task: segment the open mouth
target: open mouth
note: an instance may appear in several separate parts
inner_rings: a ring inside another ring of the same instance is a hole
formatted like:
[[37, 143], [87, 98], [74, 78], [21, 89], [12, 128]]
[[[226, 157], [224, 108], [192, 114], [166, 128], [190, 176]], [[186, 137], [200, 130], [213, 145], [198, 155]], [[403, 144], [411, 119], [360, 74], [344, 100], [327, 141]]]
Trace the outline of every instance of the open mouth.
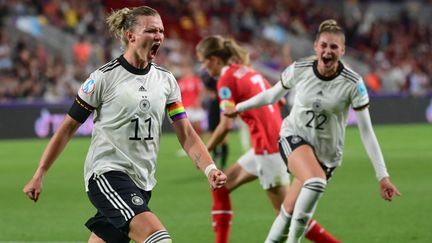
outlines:
[[329, 64], [333, 61], [333, 57], [332, 56], [324, 57], [323, 55], [322, 60], [325, 65]]
[[154, 43], [151, 48], [150, 50], [150, 54], [154, 56], [155, 56], [160, 47], [161, 43]]

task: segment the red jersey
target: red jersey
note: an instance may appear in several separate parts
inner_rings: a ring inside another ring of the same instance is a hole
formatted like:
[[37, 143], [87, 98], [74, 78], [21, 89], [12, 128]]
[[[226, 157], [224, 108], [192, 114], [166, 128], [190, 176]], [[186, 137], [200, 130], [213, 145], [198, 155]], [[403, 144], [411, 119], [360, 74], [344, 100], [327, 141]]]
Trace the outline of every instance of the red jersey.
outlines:
[[[233, 106], [236, 104], [246, 100], [271, 87], [267, 80], [258, 72], [248, 67], [241, 65], [234, 64], [225, 69], [217, 83], [218, 97], [219, 97], [221, 112], [228, 106]], [[252, 146], [256, 154], [274, 153], [278, 152], [278, 140], [282, 119], [279, 106], [276, 104], [272, 104], [248, 110], [240, 113], [240, 117], [248, 126], [252, 142]]]
[[178, 80], [178, 83], [180, 88], [182, 99], [183, 106], [186, 108], [189, 107], [196, 107], [200, 105], [200, 101], [199, 96], [202, 88], [201, 85], [201, 81], [199, 77], [197, 76], [188, 76], [190, 77], [185, 77]]

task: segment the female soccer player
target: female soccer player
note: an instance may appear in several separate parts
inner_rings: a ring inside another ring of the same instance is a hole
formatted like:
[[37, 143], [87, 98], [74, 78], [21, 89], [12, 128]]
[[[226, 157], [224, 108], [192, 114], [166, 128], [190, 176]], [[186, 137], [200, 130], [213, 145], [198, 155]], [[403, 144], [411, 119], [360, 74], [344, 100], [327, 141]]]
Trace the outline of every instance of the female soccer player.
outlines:
[[307, 224], [313, 215], [319, 199], [326, 187], [327, 183], [333, 172], [341, 163], [348, 112], [350, 106], [356, 111], [361, 138], [374, 167], [380, 186], [382, 198], [391, 202], [395, 195], [401, 195], [396, 187], [391, 183], [380, 148], [372, 127], [368, 109], [369, 99], [362, 77], [343, 64], [340, 60], [345, 51], [345, 38], [341, 27], [333, 20], [327, 20], [321, 23], [314, 45], [316, 56], [314, 60], [295, 62], [284, 70], [281, 76], [281, 80], [273, 87], [246, 101], [240, 103], [226, 111], [226, 115], [233, 117], [239, 112], [243, 112], [253, 108], [271, 104], [277, 101], [287, 93], [289, 89], [295, 88], [296, 92], [294, 103], [290, 115], [284, 119], [280, 134], [279, 146], [281, 154], [287, 164], [289, 172], [294, 176], [290, 190], [285, 198], [281, 212], [274, 222], [265, 242], [279, 242], [284, 232], [289, 226], [288, 243], [294, 243], [299, 242], [305, 231]]
[[226, 176], [216, 168], [205, 146], [191, 127], [181, 102], [180, 90], [174, 77], [171, 73], [152, 62], [164, 38], [164, 27], [158, 11], [146, 6], [129, 9], [124, 8], [114, 12], [106, 19], [110, 28], [120, 39], [125, 48], [123, 55], [94, 71], [81, 87], [74, 103], [58, 131], [53, 136], [43, 154], [38, 167], [32, 179], [25, 186], [23, 191], [30, 199], [37, 201], [41, 193], [43, 177], [67, 144], [79, 126], [95, 111], [94, 126], [91, 144], [85, 162], [85, 185], [90, 200], [97, 210], [96, 215], [87, 221], [86, 225], [92, 233], [88, 242], [129, 242], [130, 238], [136, 242], [153, 243], [171, 243], [170, 236], [155, 214], [151, 212], [148, 206], [152, 190], [156, 183], [155, 170], [163, 119], [166, 111], [182, 146], [200, 169], [204, 171], [212, 188], [219, 188], [225, 184]]
[[[232, 215], [229, 193], [241, 185], [254, 180], [258, 178], [263, 188], [266, 192], [276, 212], [278, 212], [285, 196], [289, 178], [285, 165], [280, 155], [277, 144], [279, 128], [282, 122], [279, 105], [269, 105], [241, 113], [240, 117], [248, 126], [253, 147], [245, 154], [231, 167], [226, 171], [228, 180], [225, 186], [213, 192], [213, 204], [212, 213], [214, 229], [216, 234], [216, 243], [228, 243], [230, 226]], [[198, 59], [208, 74], [214, 77], [219, 77], [217, 83], [217, 89], [220, 105], [222, 111], [254, 96], [271, 87], [265, 78], [255, 70], [249, 67], [249, 53], [234, 41], [218, 36], [210, 36], [199, 42], [196, 48]], [[220, 121], [207, 143], [207, 147], [210, 151], [223, 140], [233, 126], [233, 119], [222, 115]], [[310, 239], [316, 242], [338, 242], [316, 223], [308, 235]]]

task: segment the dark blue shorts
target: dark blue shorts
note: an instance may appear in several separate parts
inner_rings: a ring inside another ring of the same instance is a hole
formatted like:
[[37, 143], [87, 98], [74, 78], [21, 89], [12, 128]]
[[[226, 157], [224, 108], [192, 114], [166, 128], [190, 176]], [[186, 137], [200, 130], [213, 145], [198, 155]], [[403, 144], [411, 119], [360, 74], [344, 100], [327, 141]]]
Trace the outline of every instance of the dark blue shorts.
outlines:
[[[299, 136], [287, 136], [289, 137], [280, 138], [278, 143], [279, 145], [279, 149], [280, 153], [288, 168], [288, 157], [295, 149], [302, 145], [307, 145], [311, 147], [314, 151], [314, 147], [308, 142], [303, 138]], [[331, 167], [331, 168], [326, 166], [320, 161], [316, 155], [315, 156], [321, 167], [324, 171], [328, 180], [330, 179], [333, 174], [334, 170], [337, 167]], [[288, 169], [288, 173], [290, 173], [289, 169]]]
[[150, 211], [149, 207], [147, 206], [151, 196], [151, 191], [145, 191], [137, 187], [127, 174], [117, 171], [111, 171], [100, 175], [95, 175], [90, 178], [87, 193], [90, 200], [97, 210], [97, 213], [87, 221], [86, 226], [91, 231], [107, 242], [129, 242], [128, 234], [129, 230], [129, 224], [132, 218], [136, 215], [143, 212]]

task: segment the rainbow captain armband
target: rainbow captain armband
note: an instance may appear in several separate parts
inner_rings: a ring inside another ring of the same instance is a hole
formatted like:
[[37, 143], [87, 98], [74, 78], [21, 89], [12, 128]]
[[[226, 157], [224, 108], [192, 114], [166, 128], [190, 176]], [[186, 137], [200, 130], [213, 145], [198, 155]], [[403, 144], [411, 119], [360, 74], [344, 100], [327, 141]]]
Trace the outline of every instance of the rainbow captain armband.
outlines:
[[220, 111], [223, 111], [221, 112], [226, 111], [224, 110], [228, 107], [234, 107], [235, 105], [236, 104], [232, 101], [228, 100], [221, 100], [219, 104]]
[[169, 104], [165, 107], [167, 108], [168, 115], [170, 119], [172, 122], [185, 118], [187, 118], [187, 115], [184, 107], [182, 103], [183, 102], [176, 102], [174, 103]]

